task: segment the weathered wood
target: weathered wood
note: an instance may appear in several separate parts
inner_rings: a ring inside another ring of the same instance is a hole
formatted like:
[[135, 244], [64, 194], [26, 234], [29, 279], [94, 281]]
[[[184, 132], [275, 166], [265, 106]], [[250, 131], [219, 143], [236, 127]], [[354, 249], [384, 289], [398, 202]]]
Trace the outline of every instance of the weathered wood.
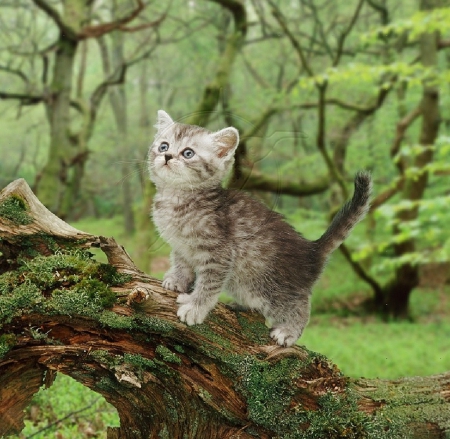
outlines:
[[[56, 372], [67, 374], [104, 397], [118, 410], [121, 427], [108, 430], [108, 438], [202, 438], [366, 438], [441, 438], [450, 433], [450, 373], [426, 378], [408, 378], [396, 381], [348, 379], [326, 358], [301, 347], [285, 348], [273, 345], [262, 317], [254, 313], [233, 311], [219, 304], [205, 324], [189, 327], [177, 320], [175, 294], [162, 288], [159, 281], [138, 270], [125, 250], [111, 238], [95, 237], [72, 228], [43, 209], [23, 180], [17, 180], [0, 193], [0, 310], [0, 436], [20, 431], [23, 426], [24, 409], [42, 384], [51, 385]], [[110, 264], [97, 264], [82, 250], [97, 244], [106, 254]], [[23, 224], [14, 223], [14, 211], [23, 220]]]

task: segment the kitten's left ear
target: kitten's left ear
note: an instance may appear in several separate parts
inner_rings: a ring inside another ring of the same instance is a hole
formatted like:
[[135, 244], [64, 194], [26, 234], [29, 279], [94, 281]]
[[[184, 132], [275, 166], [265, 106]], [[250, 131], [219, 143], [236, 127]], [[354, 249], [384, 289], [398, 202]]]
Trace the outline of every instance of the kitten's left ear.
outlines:
[[158, 118], [157, 119], [157, 123], [155, 126], [158, 130], [158, 132], [162, 131], [163, 129], [168, 127], [169, 126], [174, 123], [174, 122], [168, 113], [167, 113], [163, 110], [158, 110], [157, 114]]
[[211, 134], [214, 142], [218, 157], [223, 158], [224, 156], [232, 154], [237, 147], [239, 143], [239, 134], [238, 130], [233, 127], [229, 127], [221, 130], [215, 133]]

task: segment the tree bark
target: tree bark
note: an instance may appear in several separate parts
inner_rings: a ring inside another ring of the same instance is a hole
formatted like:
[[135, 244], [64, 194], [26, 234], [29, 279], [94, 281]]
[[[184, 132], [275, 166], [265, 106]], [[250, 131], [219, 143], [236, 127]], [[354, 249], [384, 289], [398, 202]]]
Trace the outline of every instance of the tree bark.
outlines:
[[[219, 304], [204, 324], [189, 327], [178, 321], [176, 314], [176, 294], [162, 288], [160, 283], [137, 269], [124, 249], [111, 238], [96, 237], [74, 229], [52, 214], [37, 200], [24, 180], [17, 180], [0, 192], [0, 436], [19, 432], [23, 426], [24, 409], [42, 384], [51, 385], [56, 372], [64, 373], [103, 396], [118, 410], [121, 427], [108, 429], [108, 438], [222, 439], [227, 438], [442, 438], [450, 433], [448, 418], [450, 407], [450, 373], [424, 378], [401, 379], [396, 381], [355, 379], [346, 378], [328, 359], [303, 347], [283, 348], [272, 343], [262, 317], [254, 313], [233, 311]], [[84, 252], [92, 246], [99, 246], [107, 255], [109, 264], [98, 264]], [[101, 305], [99, 299], [111, 298], [115, 299]]]
[[[439, 90], [437, 86], [424, 82], [422, 100], [419, 107], [422, 123], [419, 138], [419, 145], [423, 146], [423, 150], [416, 156], [411, 164], [411, 168], [421, 171], [417, 177], [405, 179], [401, 195], [402, 199], [414, 202], [422, 199], [428, 183], [428, 172], [425, 167], [433, 160], [433, 146], [438, 135], [440, 122], [439, 99]], [[385, 312], [399, 318], [407, 318], [409, 314], [409, 299], [411, 292], [419, 285], [419, 265], [406, 262], [397, 268], [393, 279], [384, 287], [384, 299], [381, 305]], [[437, 32], [429, 32], [420, 36], [420, 56], [422, 65], [429, 67], [436, 67], [438, 62], [438, 43], [439, 37]], [[404, 241], [394, 245], [395, 256], [400, 257], [416, 251], [416, 239], [412, 237]], [[399, 224], [415, 220], [418, 216], [418, 206], [416, 205], [410, 209], [401, 210], [397, 216]], [[421, 0], [420, 10], [428, 10], [442, 6], [442, 0]], [[393, 232], [397, 235], [400, 231], [397, 226]]]

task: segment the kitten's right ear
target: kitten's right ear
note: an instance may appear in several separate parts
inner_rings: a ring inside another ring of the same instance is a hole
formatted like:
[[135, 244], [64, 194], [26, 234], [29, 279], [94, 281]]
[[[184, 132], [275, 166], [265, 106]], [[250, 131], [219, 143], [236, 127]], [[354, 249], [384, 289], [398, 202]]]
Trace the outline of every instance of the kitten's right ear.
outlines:
[[159, 132], [163, 130], [174, 123], [172, 119], [169, 115], [169, 114], [162, 110], [158, 110], [157, 114], [158, 116], [157, 120], [157, 124], [154, 126], [158, 129], [158, 133]]
[[239, 143], [239, 133], [237, 129], [233, 127], [229, 127], [216, 132], [211, 134], [215, 144], [218, 157], [222, 158], [234, 152], [237, 147]]

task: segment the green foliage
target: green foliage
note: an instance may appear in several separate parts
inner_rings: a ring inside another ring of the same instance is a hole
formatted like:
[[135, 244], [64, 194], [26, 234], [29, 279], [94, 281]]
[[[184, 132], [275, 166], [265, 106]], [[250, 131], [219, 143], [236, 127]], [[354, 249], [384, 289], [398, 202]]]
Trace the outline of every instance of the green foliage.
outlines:
[[373, 43], [390, 38], [401, 35], [405, 33], [408, 37], [408, 41], [412, 42], [419, 36], [424, 33], [441, 32], [445, 33], [448, 32], [448, 23], [450, 19], [450, 8], [445, 7], [443, 8], [437, 8], [427, 11], [418, 11], [412, 14], [410, 17], [396, 20], [388, 25], [376, 28], [362, 35], [362, 41], [368, 43]]
[[20, 225], [25, 225], [29, 224], [33, 221], [27, 212], [28, 209], [24, 200], [14, 194], [3, 201], [0, 205], [0, 216], [9, 220], [15, 224]]

